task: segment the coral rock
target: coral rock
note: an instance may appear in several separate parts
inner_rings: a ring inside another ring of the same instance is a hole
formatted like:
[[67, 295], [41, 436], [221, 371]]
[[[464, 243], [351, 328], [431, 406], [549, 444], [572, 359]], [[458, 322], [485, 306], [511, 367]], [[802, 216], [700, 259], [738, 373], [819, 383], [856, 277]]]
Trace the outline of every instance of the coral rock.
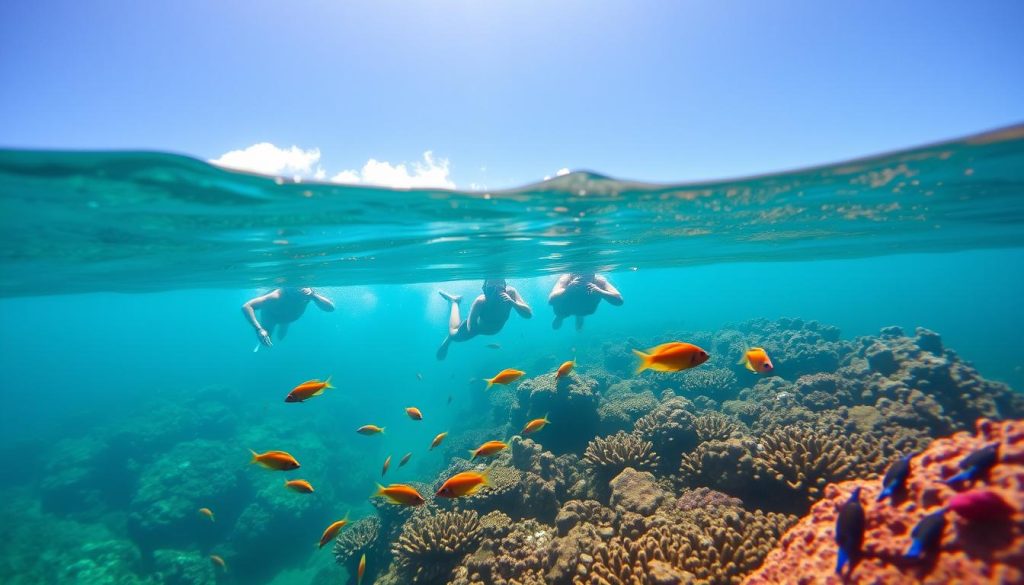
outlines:
[[667, 499], [668, 494], [658, 486], [654, 476], [648, 472], [638, 471], [632, 468], [627, 468], [610, 481], [612, 507], [649, 516]]

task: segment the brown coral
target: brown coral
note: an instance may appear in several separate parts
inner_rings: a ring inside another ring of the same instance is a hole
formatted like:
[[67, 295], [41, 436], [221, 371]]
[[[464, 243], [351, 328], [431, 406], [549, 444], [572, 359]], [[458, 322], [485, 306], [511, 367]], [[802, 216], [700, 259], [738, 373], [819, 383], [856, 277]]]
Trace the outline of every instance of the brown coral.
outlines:
[[482, 529], [478, 514], [473, 511], [460, 511], [418, 516], [407, 522], [392, 549], [398, 571], [411, 583], [432, 583], [438, 581], [446, 581], [452, 570], [465, 555], [474, 551], [482, 539]]
[[344, 566], [362, 552], [373, 547], [377, 542], [380, 526], [379, 520], [373, 516], [357, 520], [339, 534], [335, 541], [333, 552], [336, 560], [339, 564]]
[[653, 444], [655, 451], [661, 456], [662, 464], [667, 467], [661, 471], [672, 472], [675, 463], [683, 453], [692, 449], [699, 442], [695, 428], [695, 418], [692, 413], [693, 405], [683, 397], [671, 397], [664, 401], [653, 411], [638, 420], [634, 427], [634, 433]]
[[755, 463], [759, 474], [783, 483], [799, 497], [808, 502], [816, 500], [827, 483], [841, 481], [855, 476], [858, 470], [858, 460], [855, 454], [850, 454], [850, 444], [836, 434], [801, 425], [795, 425], [775, 429], [761, 436]]
[[[742, 497], [747, 497], [758, 470], [754, 457], [757, 452], [757, 443], [752, 439], [748, 437], [703, 442], [693, 451], [684, 455], [681, 459], [679, 476], [683, 485], [691, 487], [707, 487]], [[757, 495], [750, 492], [750, 496]]]
[[652, 442], [643, 440], [639, 436], [620, 432], [605, 438], [597, 437], [589, 443], [584, 454], [584, 462], [594, 470], [602, 481], [606, 481], [622, 472], [625, 468], [630, 467], [639, 470], [652, 470], [656, 468], [658, 463], [658, 455], [654, 452]]
[[747, 428], [740, 422], [734, 418], [719, 412], [707, 412], [696, 417], [694, 425], [699, 441], [724, 440], [743, 435], [747, 433]]
[[[1024, 490], [1024, 420], [999, 422], [978, 420], [975, 434], [963, 432], [948, 438], [936, 440], [912, 461], [903, 504], [874, 503], [881, 487], [877, 479], [849, 481], [827, 487], [823, 500], [779, 541], [778, 548], [769, 555], [761, 569], [748, 577], [747, 585], [796, 584], [839, 584], [845, 581], [835, 575], [836, 551], [834, 532], [837, 510], [855, 488], [862, 488], [861, 498], [869, 519], [865, 539], [866, 552], [845, 582], [870, 583], [900, 583], [911, 582], [935, 585], [950, 583], [1024, 583]], [[951, 512], [947, 513], [948, 524], [942, 538], [939, 553], [924, 563], [910, 563], [901, 559], [909, 544], [909, 532], [919, 519], [943, 507], [958, 491], [941, 482], [959, 471], [958, 462], [978, 448], [993, 443], [999, 444], [999, 462], [978, 485], [993, 491], [1017, 511], [1004, 521], [976, 524], [963, 521]]]

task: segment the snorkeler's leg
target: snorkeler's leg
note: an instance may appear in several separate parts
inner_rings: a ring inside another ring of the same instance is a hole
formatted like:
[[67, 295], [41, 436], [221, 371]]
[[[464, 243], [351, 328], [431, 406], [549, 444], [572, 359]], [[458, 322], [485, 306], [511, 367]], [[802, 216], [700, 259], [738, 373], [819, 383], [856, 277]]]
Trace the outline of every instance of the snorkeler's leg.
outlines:
[[439, 291], [439, 294], [444, 298], [450, 302], [450, 308], [449, 325], [448, 327], [450, 336], [456, 335], [462, 322], [459, 302], [461, 301], [461, 297], [450, 295], [443, 291]]
[[562, 326], [564, 319], [564, 317], [560, 316], [556, 316], [552, 323], [552, 328], [556, 330], [561, 328], [560, 327]]
[[575, 318], [575, 326], [577, 331], [581, 330], [583, 328], [584, 322], [584, 317], [581, 315], [577, 315]]
[[439, 360], [443, 360], [446, 358], [451, 341], [451, 336], [447, 336], [438, 349], [436, 353], [436, 358]]
[[278, 332], [278, 337], [277, 335], [278, 340], [284, 340], [287, 334], [289, 327], [289, 323], [281, 323]]

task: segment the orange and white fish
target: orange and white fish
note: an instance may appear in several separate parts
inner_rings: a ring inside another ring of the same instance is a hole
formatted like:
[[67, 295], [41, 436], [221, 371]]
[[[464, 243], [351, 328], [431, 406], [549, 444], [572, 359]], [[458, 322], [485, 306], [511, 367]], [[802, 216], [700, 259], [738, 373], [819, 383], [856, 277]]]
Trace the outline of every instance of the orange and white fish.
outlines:
[[323, 548], [326, 544], [335, 538], [340, 531], [348, 522], [348, 515], [343, 519], [335, 522], [329, 525], [325, 530], [319, 542], [319, 548]]
[[391, 456], [389, 455], [386, 459], [383, 465], [381, 475], [384, 476], [388, 470], [390, 465], [391, 460]]
[[405, 410], [406, 414], [413, 420], [419, 421], [423, 419], [422, 412], [418, 408], [414, 407], [407, 407]]
[[411, 451], [403, 456], [399, 463], [399, 467], [402, 467], [407, 464], [410, 459], [412, 455]]
[[225, 573], [227, 570], [226, 563], [222, 557], [215, 554], [211, 554], [209, 558], [212, 563], [216, 566], [221, 568]]
[[250, 449], [252, 456], [251, 463], [258, 464], [268, 469], [279, 471], [285, 471], [297, 469], [301, 466], [294, 457], [288, 453], [283, 451], [269, 451], [260, 454]]
[[575, 360], [570, 361], [566, 361], [557, 369], [556, 373], [555, 378], [558, 379], [562, 378], [568, 375], [573, 369], [575, 365]]
[[484, 380], [487, 382], [487, 390], [495, 384], [508, 384], [513, 382], [525, 375], [525, 372], [513, 369], [504, 369], [492, 378]]
[[521, 435], [527, 435], [536, 432], [544, 428], [548, 424], [550, 423], [546, 414], [543, 418], [533, 419], [526, 424], [522, 430]]
[[425, 500], [416, 489], [411, 486], [404, 484], [392, 484], [386, 487], [378, 484], [378, 489], [374, 496], [380, 496], [385, 498], [394, 504], [408, 506], [418, 506], [424, 504]]
[[429, 450], [433, 450], [435, 447], [439, 446], [446, 437], [449, 432], [442, 432], [435, 436], [432, 442]]
[[654, 347], [644, 352], [634, 349], [633, 353], [639, 357], [641, 361], [636, 371], [636, 374], [648, 369], [664, 372], [674, 372], [684, 370], [698, 366], [706, 361], [710, 357], [706, 351], [695, 345], [682, 342], [671, 342]]
[[215, 521], [214, 514], [210, 508], [203, 507], [198, 510], [199, 513], [209, 518], [211, 522]]
[[471, 456], [472, 454], [471, 461], [478, 457], [486, 457], [493, 456], [497, 454], [508, 447], [508, 444], [501, 441], [493, 440], [484, 443], [474, 450], [470, 450]]
[[365, 425], [357, 429], [356, 432], [365, 435], [369, 435], [380, 434], [384, 433], [385, 428], [370, 424], [369, 425]]
[[325, 390], [334, 388], [330, 381], [330, 375], [326, 380], [322, 381], [317, 379], [312, 379], [302, 383], [294, 388], [285, 398], [285, 402], [303, 402], [308, 399], [323, 394]]
[[366, 565], [366, 556], [364, 552], [360, 559], [357, 570], [357, 585], [361, 585], [362, 580], [365, 573]]
[[285, 481], [285, 487], [298, 493], [306, 493], [304, 494], [314, 493], [314, 488], [307, 480], [299, 479], [293, 480]]
[[756, 373], [771, 373], [773, 370], [773, 364], [766, 352], [762, 347], [753, 347], [744, 351], [738, 363], [739, 365], [743, 365], [750, 371]]
[[455, 475], [445, 481], [436, 494], [437, 497], [448, 498], [455, 498], [472, 495], [478, 491], [483, 487], [490, 486], [486, 471], [482, 473], [471, 471], [467, 471]]

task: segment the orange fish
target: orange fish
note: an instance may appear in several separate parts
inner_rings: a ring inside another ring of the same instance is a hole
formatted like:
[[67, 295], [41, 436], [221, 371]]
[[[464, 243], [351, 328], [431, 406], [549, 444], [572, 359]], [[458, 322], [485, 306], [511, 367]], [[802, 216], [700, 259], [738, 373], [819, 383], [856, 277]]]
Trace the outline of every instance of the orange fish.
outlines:
[[204, 507], [199, 509], [198, 512], [203, 515], [209, 518], [211, 522], [215, 521], [214, 514], [209, 508]]
[[329, 525], [323, 534], [319, 542], [319, 548], [323, 548], [326, 544], [335, 538], [340, 531], [348, 522], [348, 515], [343, 519], [335, 522]]
[[417, 506], [425, 503], [424, 499], [414, 487], [404, 484], [392, 484], [386, 487], [378, 484], [378, 491], [373, 495], [384, 497], [394, 504], [409, 506]]
[[412, 455], [411, 451], [410, 453], [405, 454], [400, 461], [399, 466], [399, 467], [403, 467], [410, 459]]
[[435, 436], [431, 444], [430, 449], [431, 450], [440, 445], [445, 438], [449, 432], [442, 432]]
[[570, 361], [566, 361], [557, 369], [555, 377], [557, 380], [566, 376], [571, 372], [575, 365], [575, 360]]
[[527, 435], [543, 429], [548, 424], [550, 423], [546, 415], [542, 418], [532, 420], [527, 423], [522, 430], [521, 435]]
[[436, 494], [437, 497], [452, 498], [473, 495], [483, 487], [490, 485], [487, 476], [487, 472], [480, 473], [473, 471], [467, 471], [455, 475], [445, 481]]
[[209, 558], [213, 564], [219, 567], [226, 572], [227, 568], [226, 563], [222, 557], [215, 554], [211, 554]]
[[495, 455], [509, 446], [502, 441], [492, 440], [483, 444], [474, 450], [470, 450], [472, 460], [478, 457], [487, 457]]
[[270, 451], [260, 454], [250, 450], [252, 454], [251, 463], [257, 463], [268, 469], [280, 471], [285, 471], [297, 469], [301, 466], [294, 457], [288, 453], [283, 451]]
[[303, 402], [312, 397], [321, 395], [327, 389], [333, 389], [334, 387], [330, 382], [330, 375], [324, 382], [317, 379], [311, 379], [295, 387], [285, 398], [285, 402]]
[[419, 409], [415, 407], [409, 407], [405, 409], [406, 414], [413, 420], [417, 420], [418, 421], [423, 419], [423, 415]]
[[365, 435], [372, 435], [380, 433], [383, 434], [385, 429], [384, 427], [379, 427], [375, 425], [369, 424], [371, 425], [365, 425], [357, 429], [356, 432]]
[[752, 372], [757, 373], [769, 373], [773, 371], [773, 365], [765, 350], [759, 347], [754, 347], [746, 350], [737, 364], [742, 365]]
[[285, 487], [293, 491], [300, 493], [314, 493], [314, 488], [308, 481], [300, 479], [296, 480], [289, 480], [284, 483]]
[[366, 556], [363, 552], [357, 569], [357, 585], [360, 585], [364, 575], [366, 566]]
[[508, 384], [517, 380], [523, 376], [525, 372], [513, 369], [504, 369], [491, 379], [486, 379], [488, 389], [495, 384]]
[[386, 459], [383, 465], [382, 470], [382, 474], [381, 472], [382, 477], [385, 475], [389, 468], [391, 460], [391, 456], [389, 455]]
[[695, 367], [705, 362], [709, 357], [706, 351], [692, 344], [680, 342], [669, 342], [643, 352], [633, 349], [633, 353], [639, 357], [641, 361], [636, 371], [637, 374], [647, 369], [664, 372], [675, 372]]

